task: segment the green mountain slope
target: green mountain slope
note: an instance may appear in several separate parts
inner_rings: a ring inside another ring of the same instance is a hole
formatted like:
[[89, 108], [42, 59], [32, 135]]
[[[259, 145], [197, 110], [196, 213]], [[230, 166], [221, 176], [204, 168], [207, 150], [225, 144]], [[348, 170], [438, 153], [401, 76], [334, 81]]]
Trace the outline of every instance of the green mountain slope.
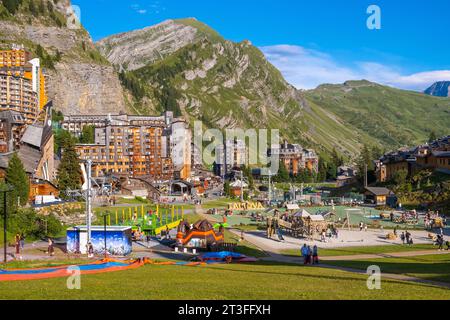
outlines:
[[207, 127], [222, 128], [280, 128], [283, 137], [326, 154], [335, 149], [348, 158], [354, 158], [359, 152], [363, 144], [375, 145], [387, 149], [426, 141], [432, 129], [440, 136], [450, 132], [450, 100], [431, 97], [418, 93], [395, 89], [364, 81], [350, 81], [342, 85], [323, 85], [314, 90], [298, 91], [287, 83], [279, 71], [267, 61], [262, 52], [248, 41], [237, 43], [226, 40], [210, 27], [194, 18], [175, 20], [169, 20], [148, 28], [111, 36], [98, 42], [97, 47], [116, 68], [121, 71], [121, 80], [133, 97], [132, 105], [135, 112], [144, 114], [170, 110], [191, 120], [202, 120]]
[[450, 130], [450, 99], [432, 97], [419, 93], [392, 88], [365, 81], [349, 81], [342, 85], [323, 85], [314, 90], [306, 91], [305, 96], [307, 100], [341, 117], [347, 125], [352, 126], [376, 139], [381, 144], [386, 147], [395, 147], [405, 145], [412, 145], [422, 143], [428, 139], [432, 130], [439, 136], [448, 134]]
[[[194, 19], [168, 20], [156, 26], [109, 37], [96, 43], [100, 51], [106, 53], [106, 57], [121, 70], [121, 78], [125, 87], [134, 94], [134, 112], [145, 114], [170, 110], [191, 120], [201, 120], [207, 127], [222, 128], [278, 128], [285, 138], [316, 149], [320, 152], [328, 152], [336, 147], [340, 152], [350, 156], [355, 155], [360, 149], [363, 135], [353, 133], [354, 129], [345, 127], [343, 120], [319, 106], [304, 99], [303, 94], [287, 83], [279, 71], [267, 61], [262, 52], [248, 41], [236, 43], [224, 39], [209, 27]], [[174, 39], [191, 39], [188, 44], [180, 42], [175, 45]], [[137, 68], [144, 60], [149, 61], [148, 65]], [[155, 49], [165, 53], [155, 56]]]

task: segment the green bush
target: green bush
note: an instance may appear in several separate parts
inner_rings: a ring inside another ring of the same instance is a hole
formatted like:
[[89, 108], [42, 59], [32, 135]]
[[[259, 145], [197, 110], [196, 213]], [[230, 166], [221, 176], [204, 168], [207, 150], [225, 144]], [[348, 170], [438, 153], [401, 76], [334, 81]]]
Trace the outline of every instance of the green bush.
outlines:
[[[27, 239], [42, 239], [48, 237], [57, 237], [63, 232], [64, 227], [58, 219], [52, 214], [48, 216], [39, 215], [34, 209], [20, 209], [15, 212], [8, 212], [7, 228], [8, 232], [12, 237], [17, 233], [21, 234], [23, 233]], [[1, 228], [3, 228], [3, 219], [1, 219], [0, 224]]]

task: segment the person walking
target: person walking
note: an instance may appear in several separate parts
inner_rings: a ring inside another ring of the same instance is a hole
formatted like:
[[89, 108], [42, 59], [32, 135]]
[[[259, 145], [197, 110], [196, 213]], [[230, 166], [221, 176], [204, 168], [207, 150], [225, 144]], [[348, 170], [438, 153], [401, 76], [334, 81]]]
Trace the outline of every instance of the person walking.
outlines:
[[400, 236], [400, 238], [402, 242], [403, 246], [405, 243], [405, 238], [406, 240], [405, 235], [405, 234], [403, 231]]
[[360, 231], [362, 231], [364, 226], [363, 222], [361, 221], [359, 224]]
[[326, 233], [324, 229], [323, 229], [321, 233], [321, 240], [322, 242], [326, 242]]
[[20, 251], [21, 247], [20, 246], [20, 241], [21, 239], [19, 233], [17, 233], [15, 237], [15, 257], [21, 260], [21, 256]]
[[313, 254], [312, 252], [313, 258], [313, 264], [319, 264], [318, 252], [318, 248], [317, 245], [314, 245], [313, 250]]
[[54, 244], [52, 239], [50, 238], [48, 238], [48, 253], [50, 256], [54, 256]]
[[442, 235], [438, 235], [437, 243], [438, 245], [438, 249], [439, 251], [443, 250], [444, 243], [444, 239]]
[[410, 245], [412, 244], [411, 233], [410, 235], [409, 231], [406, 231], [405, 236], [406, 242], [409, 246]]
[[308, 264], [313, 264], [313, 252], [310, 246], [308, 246]]
[[91, 242], [90, 241], [87, 245], [88, 258], [93, 258], [94, 256], [94, 248]]
[[20, 246], [22, 252], [24, 249], [25, 241], [25, 237], [23, 233], [21, 233], [20, 238]]
[[307, 262], [308, 249], [306, 244], [305, 243], [301, 249], [301, 254], [303, 258], [304, 265], [306, 265], [308, 261]]

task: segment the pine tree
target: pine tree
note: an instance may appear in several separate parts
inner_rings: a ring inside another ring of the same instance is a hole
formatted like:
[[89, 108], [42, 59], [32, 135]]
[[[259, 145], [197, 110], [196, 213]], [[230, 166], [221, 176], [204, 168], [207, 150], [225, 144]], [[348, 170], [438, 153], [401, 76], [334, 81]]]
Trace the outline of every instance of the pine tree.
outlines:
[[43, 0], [40, 0], [39, 5], [39, 11], [41, 15], [43, 15], [47, 12], [46, 11], [45, 5]]
[[96, 142], [95, 141], [95, 128], [96, 127], [88, 125], [90, 126], [84, 126], [80, 137], [80, 143], [84, 144], [88, 144]]
[[6, 174], [5, 179], [7, 183], [13, 187], [12, 196], [13, 194], [14, 199], [18, 199], [21, 206], [25, 205], [28, 201], [30, 189], [30, 185], [29, 178], [25, 170], [22, 162], [15, 152], [9, 162], [8, 167], [6, 170]]
[[18, 10], [20, 6], [22, 1], [20, 0], [3, 0], [2, 2], [4, 6], [9, 12], [10, 14], [14, 15]]
[[30, 1], [29, 6], [29, 10], [34, 17], [37, 17], [38, 15], [38, 10], [34, 2], [35, 1]]
[[69, 189], [79, 189], [81, 181], [81, 172], [79, 164], [80, 161], [77, 153], [76, 153], [73, 141], [67, 141], [63, 148], [63, 152], [61, 162], [58, 169], [57, 176], [58, 186], [61, 191], [65, 191]]
[[288, 171], [285, 166], [285, 164], [281, 161], [280, 161], [277, 175], [276, 175], [274, 180], [278, 182], [286, 182], [290, 180], [290, 176]]
[[435, 132], [436, 131], [431, 131], [430, 134], [428, 142], [430, 143], [436, 140], [437, 140], [437, 136]]

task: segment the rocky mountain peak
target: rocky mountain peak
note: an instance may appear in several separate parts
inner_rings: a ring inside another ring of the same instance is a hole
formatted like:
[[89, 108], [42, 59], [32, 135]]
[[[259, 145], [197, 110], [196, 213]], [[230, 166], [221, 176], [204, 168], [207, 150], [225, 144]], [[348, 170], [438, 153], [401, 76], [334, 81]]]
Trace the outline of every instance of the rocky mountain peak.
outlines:
[[424, 93], [429, 95], [441, 97], [450, 97], [450, 81], [440, 81], [435, 83], [427, 89], [426, 89]]

